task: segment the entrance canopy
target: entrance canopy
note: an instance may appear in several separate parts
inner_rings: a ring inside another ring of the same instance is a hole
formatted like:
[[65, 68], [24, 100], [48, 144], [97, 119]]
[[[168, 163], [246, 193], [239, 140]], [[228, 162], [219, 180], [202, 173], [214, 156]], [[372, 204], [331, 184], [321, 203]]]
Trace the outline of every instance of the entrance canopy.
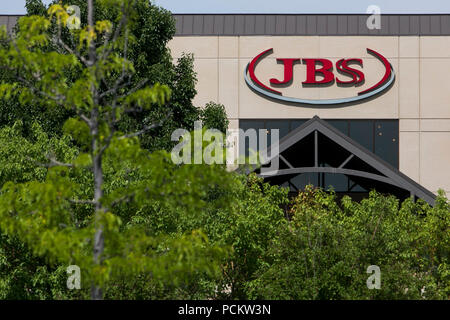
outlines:
[[[326, 175], [330, 177], [345, 176], [355, 185], [364, 190], [375, 189], [380, 192], [392, 194], [403, 200], [408, 197], [421, 198], [433, 206], [435, 201], [435, 195], [431, 192], [405, 175], [388, 163], [347, 136], [325, 121], [316, 116], [282, 138], [279, 142], [279, 152], [272, 155], [270, 151], [275, 149], [273, 145], [268, 148], [266, 152], [269, 163], [255, 171], [267, 181], [273, 184], [289, 186], [298, 192], [299, 186], [294, 183], [306, 175], [316, 174], [320, 177], [316, 181], [325, 181], [322, 177]], [[263, 169], [276, 159], [279, 163], [279, 169], [274, 171]], [[348, 193], [352, 192], [353, 187], [349, 187]]]

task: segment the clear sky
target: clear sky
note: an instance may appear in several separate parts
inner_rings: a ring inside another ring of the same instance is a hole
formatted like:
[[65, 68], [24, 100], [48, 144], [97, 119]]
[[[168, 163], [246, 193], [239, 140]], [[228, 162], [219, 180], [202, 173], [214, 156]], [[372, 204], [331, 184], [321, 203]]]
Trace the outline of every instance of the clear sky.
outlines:
[[[156, 0], [155, 3], [175, 13], [365, 13], [368, 5], [378, 5], [381, 9], [383, 13], [450, 13], [450, 0]], [[0, 14], [21, 14], [25, 13], [24, 5], [26, 0], [0, 0]], [[44, 0], [44, 3], [49, 3], [51, 0]]]

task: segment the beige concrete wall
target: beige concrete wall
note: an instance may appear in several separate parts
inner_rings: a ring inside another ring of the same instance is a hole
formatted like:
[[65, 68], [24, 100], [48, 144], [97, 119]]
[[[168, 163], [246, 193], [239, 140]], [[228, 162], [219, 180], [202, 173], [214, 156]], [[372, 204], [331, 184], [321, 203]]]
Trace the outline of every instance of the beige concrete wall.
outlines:
[[[310, 118], [315, 115], [325, 118], [376, 118], [399, 119], [400, 127], [400, 170], [435, 193], [440, 187], [450, 195], [450, 82], [448, 78], [450, 73], [450, 37], [421, 37], [409, 36], [401, 37], [351, 36], [347, 37], [319, 36], [283, 36], [197, 37], [177, 37], [170, 42], [169, 46], [175, 59], [181, 56], [182, 52], [192, 52], [195, 58], [195, 68], [198, 74], [198, 94], [193, 102], [198, 106], [204, 106], [209, 100], [224, 104], [233, 127], [237, 127], [238, 119], [271, 118]], [[340, 108], [326, 108], [318, 109], [294, 106], [272, 101], [255, 94], [245, 83], [243, 75], [246, 66], [258, 53], [273, 47], [275, 52], [262, 61], [257, 67], [256, 74], [267, 86], [271, 77], [283, 79], [283, 66], [276, 63], [275, 58], [326, 58], [334, 62], [342, 58], [363, 58], [366, 83], [360, 87], [342, 88], [335, 85], [324, 88], [303, 88], [301, 82], [306, 79], [305, 65], [294, 65], [294, 83], [289, 87], [281, 90], [285, 96], [318, 99], [350, 97], [378, 82], [384, 72], [384, 68], [378, 60], [366, 52], [367, 47], [382, 53], [392, 64], [396, 74], [396, 81], [389, 91], [375, 99]]]

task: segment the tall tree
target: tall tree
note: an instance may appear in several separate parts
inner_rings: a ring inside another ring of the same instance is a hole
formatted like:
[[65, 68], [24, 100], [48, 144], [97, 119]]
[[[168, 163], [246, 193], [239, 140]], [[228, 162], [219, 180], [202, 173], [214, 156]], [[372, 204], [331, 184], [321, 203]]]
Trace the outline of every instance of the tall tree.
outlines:
[[[144, 124], [150, 124], [166, 118], [160, 130], [144, 134], [140, 137], [142, 146], [151, 150], [170, 149], [174, 146], [170, 138], [172, 131], [178, 128], [193, 129], [193, 122], [205, 117], [200, 106], [194, 106], [192, 101], [196, 93], [195, 87], [197, 79], [193, 67], [193, 55], [185, 54], [175, 62], [171, 56], [167, 44], [175, 34], [175, 22], [170, 12], [154, 5], [149, 0], [136, 0], [133, 4], [133, 19], [129, 20], [129, 34], [133, 40], [128, 42], [128, 58], [133, 64], [135, 73], [131, 83], [124, 85], [127, 89], [131, 89], [140, 81], [165, 84], [172, 90], [171, 99], [160, 106], [155, 106], [151, 109], [128, 112], [122, 116], [117, 125], [122, 131], [136, 131]], [[36, 102], [32, 104], [20, 104], [12, 100], [0, 102], [0, 125], [13, 125], [15, 121], [22, 120], [24, 127], [24, 135], [30, 134], [31, 123], [38, 121], [46, 132], [61, 135], [64, 122], [70, 117], [74, 116], [73, 111], [66, 109], [55, 109], [49, 110], [46, 106]], [[107, 3], [96, 2], [94, 7], [96, 20], [109, 20], [117, 23], [120, 19], [120, 9], [108, 7]], [[81, 27], [85, 27], [87, 23], [87, 0], [53, 0], [54, 5], [60, 3], [67, 6], [73, 5], [80, 8]], [[58, 29], [57, 25], [51, 25], [45, 32], [51, 37], [60, 37], [71, 46], [76, 45], [71, 31], [66, 28]], [[44, 17], [48, 17], [47, 7], [40, 0], [26, 0], [27, 16], [38, 15]], [[206, 114], [207, 124], [222, 123], [226, 120], [226, 115], [218, 111]], [[49, 42], [46, 50], [61, 50], [61, 47]], [[10, 76], [5, 73], [0, 75], [0, 79], [9, 80]], [[113, 51], [120, 50], [120, 47], [113, 47]], [[219, 130], [224, 131], [227, 127], [220, 127]]]
[[[103, 297], [101, 288], [112, 272], [112, 266], [123, 272], [149, 270], [154, 273], [169, 269], [168, 264], [173, 263], [175, 269], [196, 267], [210, 272], [214, 265], [203, 263], [219, 252], [220, 248], [204, 247], [202, 233], [195, 232], [188, 236], [164, 240], [167, 252], [158, 256], [150, 252], [159, 246], [155, 239], [139, 231], [119, 233], [121, 219], [111, 213], [113, 205], [122, 200], [132, 198], [139, 203], [147, 201], [150, 195], [174, 197], [174, 201], [184, 200], [184, 204], [194, 211], [200, 202], [200, 189], [220, 182], [224, 175], [212, 168], [181, 168], [168, 164], [168, 156], [160, 153], [151, 155], [140, 147], [135, 138], [160, 126], [174, 114], [174, 110], [166, 110], [164, 117], [155, 122], [142, 124], [133, 132], [124, 131], [131, 126], [119, 126], [127, 114], [154, 110], [166, 106], [172, 94], [169, 86], [150, 82], [137, 72], [130, 57], [133, 53], [130, 44], [137, 42], [131, 31], [139, 24], [139, 10], [150, 4], [137, 0], [97, 0], [95, 4], [113, 13], [114, 21], [96, 19], [93, 0], [86, 0], [87, 23], [79, 29], [67, 29], [69, 14], [61, 4], [52, 5], [48, 10], [49, 17], [29, 16], [19, 19], [15, 35], [11, 37], [3, 30], [1, 36], [3, 46], [0, 50], [0, 67], [9, 74], [9, 79], [0, 85], [0, 97], [8, 100], [17, 99], [22, 104], [38, 103], [54, 109], [64, 108], [76, 116], [65, 121], [65, 130], [74, 136], [83, 137], [79, 142], [84, 150], [75, 157], [58, 158], [54, 150], [48, 150], [42, 165], [50, 168], [43, 182], [31, 181], [23, 184], [5, 183], [1, 196], [0, 217], [2, 229], [23, 239], [39, 253], [57, 259], [72, 259], [85, 269], [93, 283], [91, 297], [96, 300]], [[152, 175], [160, 189], [154, 190], [140, 181], [127, 187], [116, 188], [105, 195], [105, 156], [118, 162], [128, 161], [131, 170], [138, 170], [140, 175]], [[84, 227], [69, 225], [70, 215], [75, 210], [72, 205], [93, 207], [92, 221]], [[91, 185], [92, 198], [81, 198], [76, 195], [91, 193], [79, 189], [69, 177], [73, 171], [86, 169], [92, 174], [88, 181]], [[92, 232], [92, 262], [87, 258], [84, 243]], [[159, 169], [159, 178], [165, 180], [165, 174], [172, 173], [172, 181], [157, 181]], [[174, 259], [188, 259], [186, 264], [174, 263]], [[105, 250], [105, 240], [110, 248]]]

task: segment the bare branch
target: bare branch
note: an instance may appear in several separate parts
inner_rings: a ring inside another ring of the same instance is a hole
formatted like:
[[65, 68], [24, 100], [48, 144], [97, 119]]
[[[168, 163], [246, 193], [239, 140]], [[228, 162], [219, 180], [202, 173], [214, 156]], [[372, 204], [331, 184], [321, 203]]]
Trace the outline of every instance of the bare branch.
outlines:
[[[110, 209], [121, 202], [130, 200], [132, 198], [136, 195], [136, 192], [131, 192], [131, 193], [124, 195], [121, 197], [116, 199], [110, 203], [108, 205], [108, 209]], [[144, 192], [148, 192], [149, 190], [148, 186], [147, 188], [144, 189]]]
[[55, 159], [50, 159], [50, 165], [53, 166], [62, 166], [72, 168], [74, 167], [74, 165], [69, 163], [65, 163], [58, 161]]
[[[87, 0], [88, 8], [88, 18], [87, 16], [88, 22], [87, 20], [88, 24], [89, 31], [95, 30], [94, 29], [94, 5], [93, 0]], [[91, 66], [95, 64], [96, 53], [95, 52], [95, 45], [94, 41], [91, 40], [90, 44], [89, 45], [89, 57], [88, 66]]]
[[123, 201], [128, 200], [130, 200], [134, 195], [135, 197], [135, 192], [131, 192], [133, 193], [127, 194], [111, 202], [108, 206], [108, 208], [111, 208]]
[[57, 44], [61, 45], [68, 53], [74, 55], [86, 66], [88, 66], [88, 62], [77, 50], [73, 50], [60, 38], [59, 37]]
[[147, 79], [142, 79], [136, 86], [129, 90], [124, 94], [117, 97], [117, 100], [119, 100], [123, 98], [132, 94], [142, 88], [149, 80]]
[[144, 109], [141, 107], [137, 107], [139, 108], [126, 108], [128, 109], [124, 110], [124, 113], [139, 113], [143, 111]]
[[140, 130], [136, 132], [124, 135], [118, 138], [118, 139], [122, 139], [134, 137], [141, 135], [152, 129], [162, 126], [162, 125], [171, 115], [170, 111], [162, 120], [156, 123], [154, 123], [150, 125], [144, 126], [143, 129]]
[[[22, 53], [17, 44], [14, 38], [11, 38], [11, 42], [16, 50], [19, 56], [23, 63], [24, 68], [32, 75], [35, 80], [39, 81], [41, 80], [39, 74], [37, 74], [34, 72], [30, 72], [27, 65], [28, 63], [27, 61], [22, 54]], [[32, 63], [34, 63], [33, 61]], [[37, 67], [36, 69], [38, 69]]]
[[[35, 93], [44, 97], [52, 100], [59, 105], [64, 106], [63, 102], [66, 96], [62, 95], [57, 95], [55, 96], [41, 90], [28, 80], [21, 76], [16, 74], [15, 78]], [[39, 73], [29, 70], [27, 60], [23, 56], [21, 51], [14, 40], [13, 38], [11, 41], [19, 56], [23, 63], [23, 66], [28, 73], [38, 82], [40, 82], [41, 78]], [[17, 72], [17, 71], [5, 65], [0, 66], [0, 67], [7, 70], [11, 72]]]
[[69, 163], [64, 163], [57, 160], [53, 157], [48, 157], [48, 158], [50, 162], [48, 165], [50, 166], [48, 167], [61, 166], [72, 168], [74, 167], [74, 165]]
[[144, 128], [143, 129], [136, 132], [121, 136], [121, 137], [118, 138], [121, 139], [129, 138], [141, 135], [150, 130], [158, 127], [161, 126], [161, 123], [156, 123], [148, 126], [144, 126]]
[[57, 166], [62, 166], [72, 168], [75, 166], [73, 164], [60, 162], [53, 158], [50, 158], [49, 161], [51, 162], [47, 163], [44, 163], [36, 162], [36, 166], [37, 165], [44, 167], [49, 168]]
[[92, 200], [86, 200], [72, 199], [68, 199], [69, 202], [76, 204], [85, 204], [96, 205], [96, 201]]
[[[128, 12], [129, 8], [131, 5], [131, 1], [127, 4], [129, 5], [127, 9], [125, 8], [125, 4], [124, 2], [121, 9], [122, 11], [122, 16], [117, 27], [116, 28], [114, 34], [111, 32], [107, 38], [104, 45], [106, 49], [107, 45], [108, 46], [109, 42], [115, 43], [119, 36], [124, 25], [126, 25], [128, 18]], [[110, 48], [105, 51], [101, 57], [102, 60], [108, 58], [108, 57], [111, 53], [113, 49], [112, 45]], [[111, 35], [113, 35], [112, 40], [111, 39]]]
[[131, 84], [131, 83], [130, 79], [127, 83], [122, 84], [125, 78], [129, 75], [127, 71], [126, 72], [126, 68], [125, 64], [127, 59], [128, 45], [128, 35], [129, 33], [128, 28], [125, 33], [125, 39], [124, 43], [123, 56], [122, 71], [120, 77], [116, 79], [115, 83], [112, 88], [99, 95], [99, 99], [103, 99], [102, 98], [111, 94], [114, 94], [114, 98], [116, 99], [118, 90], [122, 89], [126, 87]]
[[103, 146], [101, 148], [99, 152], [99, 153], [101, 156], [104, 152], [109, 146], [111, 142], [114, 135], [115, 131], [113, 128], [113, 126], [111, 126], [110, 129], [111, 131], [109, 135], [105, 140], [105, 142]]
[[39, 89], [27, 80], [24, 78], [18, 75], [15, 77], [27, 87], [35, 93], [40, 95], [44, 97], [52, 100], [61, 106], [64, 106], [63, 102], [65, 98], [64, 96], [53, 96]]
[[116, 81], [114, 86], [112, 90], [107, 91], [102, 95], [99, 96], [99, 99], [109, 94], [113, 94], [114, 95], [111, 114], [110, 131], [109, 136], [105, 139], [105, 143], [100, 149], [99, 153], [100, 157], [109, 146], [113, 137], [115, 133], [115, 125], [117, 121], [116, 117], [117, 101], [118, 100], [117, 95], [119, 88], [128, 86], [131, 82], [126, 83], [121, 86], [120, 84], [127, 75], [125, 64], [128, 48], [128, 28], [125, 33], [125, 38], [123, 54], [122, 73], [120, 77]]
[[77, 111], [77, 115], [84, 121], [89, 125], [87, 126], [91, 126], [91, 120], [85, 115], [80, 112]]
[[74, 55], [86, 66], [88, 66], [88, 61], [76, 50], [74, 50], [63, 41], [61, 34], [62, 34], [61, 26], [62, 25], [58, 24], [58, 29], [56, 42], [54, 38], [52, 38], [52, 42], [56, 45], [60, 45], [63, 48], [70, 54]]
[[118, 90], [126, 88], [127, 86], [131, 84], [131, 81], [127, 81], [127, 82], [120, 85], [119, 85], [123, 80], [125, 77], [126, 76], [121, 76], [116, 82], [113, 88], [110, 89], [100, 94], [99, 97], [101, 99], [109, 95], [113, 94], [117, 94], [117, 92]]

